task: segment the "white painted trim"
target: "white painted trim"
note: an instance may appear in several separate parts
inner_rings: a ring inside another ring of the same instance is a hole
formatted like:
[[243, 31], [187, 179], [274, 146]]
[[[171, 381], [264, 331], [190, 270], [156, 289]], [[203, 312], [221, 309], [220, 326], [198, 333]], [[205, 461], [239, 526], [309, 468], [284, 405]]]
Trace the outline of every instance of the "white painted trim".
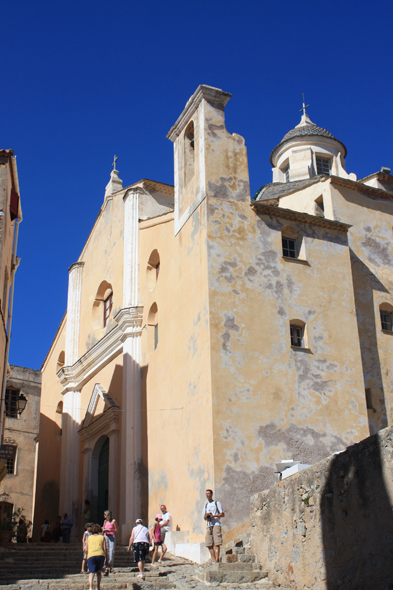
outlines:
[[97, 383], [94, 386], [93, 390], [86, 412], [85, 417], [82, 423], [83, 424], [83, 428], [87, 427], [91, 424], [97, 405], [98, 400], [99, 396], [109, 407], [115, 407], [116, 404], [109, 394], [105, 391], [101, 384]]
[[175, 156], [175, 231], [175, 236], [176, 236], [188, 220], [206, 197], [206, 185], [205, 162], [205, 149], [204, 132], [205, 116], [204, 101], [203, 99], [199, 105], [198, 121], [199, 129], [199, 177], [200, 191], [197, 196], [187, 208], [180, 219], [179, 216], [179, 188], [178, 165], [178, 138], [174, 144]]
[[64, 366], [58, 371], [57, 375], [63, 387], [62, 393], [63, 395], [70, 391], [79, 390], [100, 370], [123, 351], [124, 342], [130, 337], [141, 336], [142, 330], [143, 307], [131, 307], [120, 310], [114, 318], [118, 324], [88, 351], [71, 366]]

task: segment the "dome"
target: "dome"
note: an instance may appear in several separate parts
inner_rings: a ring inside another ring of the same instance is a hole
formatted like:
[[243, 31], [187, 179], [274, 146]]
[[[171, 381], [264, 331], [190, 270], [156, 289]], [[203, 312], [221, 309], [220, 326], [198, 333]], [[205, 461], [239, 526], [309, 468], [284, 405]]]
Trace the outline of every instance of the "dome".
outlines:
[[300, 124], [298, 125], [287, 133], [286, 134], [278, 145], [272, 150], [270, 157], [270, 161], [273, 166], [273, 156], [279, 147], [283, 145], [284, 143], [297, 137], [303, 138], [312, 136], [323, 137], [331, 139], [341, 144], [344, 150], [343, 156], [345, 159], [347, 152], [345, 145], [340, 141], [335, 138], [329, 131], [314, 124], [309, 118], [307, 114], [302, 116]]
[[285, 141], [294, 137], [308, 135], [315, 135], [327, 137], [334, 139], [336, 138], [327, 130], [313, 124], [311, 125], [306, 125], [298, 128], [298, 126], [291, 130], [284, 136], [279, 145]]

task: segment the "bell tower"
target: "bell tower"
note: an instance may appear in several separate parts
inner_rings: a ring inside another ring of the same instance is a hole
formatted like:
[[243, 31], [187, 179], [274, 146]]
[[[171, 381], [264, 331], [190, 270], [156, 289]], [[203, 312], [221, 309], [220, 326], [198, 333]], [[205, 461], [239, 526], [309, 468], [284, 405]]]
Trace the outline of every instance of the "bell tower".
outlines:
[[246, 192], [249, 199], [249, 188], [247, 156], [243, 138], [236, 134], [229, 134], [225, 126], [225, 106], [232, 94], [207, 85], [200, 85], [188, 101], [182, 113], [167, 135], [174, 145], [175, 219], [175, 236], [208, 195], [243, 200]]

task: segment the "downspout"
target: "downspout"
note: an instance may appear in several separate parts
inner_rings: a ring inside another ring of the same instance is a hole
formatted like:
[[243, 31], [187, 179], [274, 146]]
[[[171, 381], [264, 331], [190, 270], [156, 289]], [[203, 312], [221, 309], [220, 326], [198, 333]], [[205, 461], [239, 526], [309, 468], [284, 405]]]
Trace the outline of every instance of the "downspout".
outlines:
[[[19, 225], [23, 218], [21, 214], [20, 218], [18, 217], [15, 222], [13, 250], [11, 272], [11, 293], [8, 314], [6, 345], [4, 359], [3, 378], [1, 392], [0, 426], [0, 443], [3, 444], [4, 430], [4, 422], [5, 398], [8, 366], [11, 332], [13, 312], [14, 289], [15, 279], [15, 273], [19, 265], [21, 259], [17, 257], [17, 248], [19, 229]], [[20, 202], [19, 202], [19, 209], [21, 213]]]

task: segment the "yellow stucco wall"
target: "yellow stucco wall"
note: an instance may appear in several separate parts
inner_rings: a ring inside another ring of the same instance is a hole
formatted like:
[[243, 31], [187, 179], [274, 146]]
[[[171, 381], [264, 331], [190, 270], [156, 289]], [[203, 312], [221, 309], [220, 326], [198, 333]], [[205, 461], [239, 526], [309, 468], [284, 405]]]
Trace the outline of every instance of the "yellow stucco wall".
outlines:
[[[190, 531], [190, 541], [199, 538], [203, 527], [200, 515], [206, 487], [211, 487], [214, 478], [212, 436], [210, 353], [206, 241], [206, 213], [203, 203], [175, 238], [173, 221], [144, 229], [142, 224], [140, 234], [140, 298], [144, 308], [144, 327], [142, 339], [142, 395], [146, 397], [147, 419], [147, 449], [144, 456], [148, 466], [149, 511], [149, 522], [152, 523], [161, 503], [165, 503], [173, 515], [174, 527]], [[160, 257], [160, 269], [156, 286], [152, 292], [147, 289], [145, 269], [153, 249], [157, 249]], [[158, 308], [158, 346], [154, 350], [154, 340], [149, 337], [148, 315], [151, 307], [155, 302]]]
[[42, 368], [42, 377], [40, 411], [39, 444], [36, 489], [36, 497], [34, 519], [34, 540], [38, 541], [40, 537], [40, 527], [47, 518], [52, 524], [58, 515], [59, 508], [61, 452], [62, 436], [61, 432], [62, 424], [62, 415], [56, 412], [59, 403], [63, 401], [61, 393], [62, 387], [56, 375], [58, 368], [59, 355], [65, 350], [65, 333], [66, 317], [61, 323], [53, 343]]

